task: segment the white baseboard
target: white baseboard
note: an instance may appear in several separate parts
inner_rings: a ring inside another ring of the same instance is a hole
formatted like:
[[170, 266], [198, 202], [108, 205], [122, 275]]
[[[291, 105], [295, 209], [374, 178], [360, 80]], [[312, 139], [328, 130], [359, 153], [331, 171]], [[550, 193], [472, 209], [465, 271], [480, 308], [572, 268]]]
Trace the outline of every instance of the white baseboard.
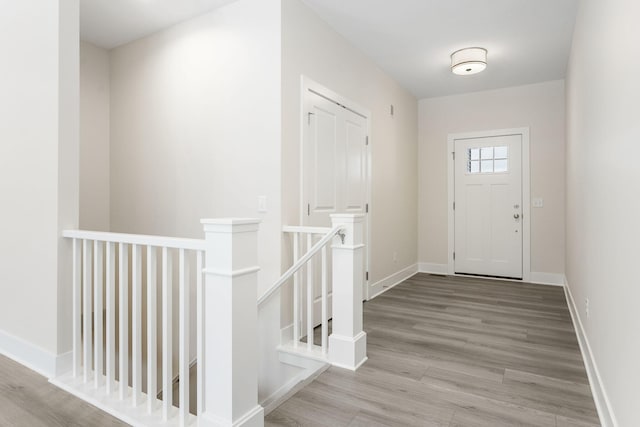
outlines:
[[292, 324], [280, 330], [283, 341], [278, 349], [280, 362], [303, 369], [277, 390], [258, 403], [264, 407], [264, 414], [267, 415], [315, 379], [323, 372], [331, 366], [326, 360], [326, 356], [317, 358], [311, 357], [303, 351], [298, 354], [289, 350], [291, 341], [290, 336], [292, 333]]
[[574, 299], [568, 283], [565, 278], [564, 290], [569, 309], [578, 340], [588, 377], [592, 393], [600, 420], [602, 427], [614, 427], [618, 426], [611, 404], [605, 389], [594, 357]]
[[[563, 274], [539, 272], [530, 272], [530, 283], [559, 286], [564, 286], [565, 279]], [[448, 275], [448, 264], [441, 264], [421, 262], [419, 265], [419, 272], [433, 274], [441, 274]]]
[[562, 274], [553, 273], [535, 272], [530, 272], [530, 283], [549, 285], [558, 286], [565, 286], [565, 276]]
[[35, 371], [48, 378], [52, 378], [60, 375], [70, 370], [72, 365], [72, 352], [57, 355], [22, 339], [0, 330], [0, 354], [1, 354]]
[[369, 299], [373, 299], [383, 293], [412, 276], [418, 272], [418, 264], [413, 264], [373, 284], [369, 285]]
[[430, 263], [420, 262], [419, 265], [419, 272], [424, 273], [437, 274], [441, 274], [448, 275], [448, 268], [447, 264], [440, 264]]

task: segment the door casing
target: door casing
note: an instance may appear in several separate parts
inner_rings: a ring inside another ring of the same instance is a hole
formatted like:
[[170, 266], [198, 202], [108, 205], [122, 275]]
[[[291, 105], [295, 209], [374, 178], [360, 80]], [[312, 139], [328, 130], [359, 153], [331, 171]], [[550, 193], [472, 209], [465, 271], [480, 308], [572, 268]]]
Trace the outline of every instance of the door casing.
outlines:
[[[370, 249], [371, 241], [372, 205], [371, 201], [372, 187], [372, 172], [371, 149], [372, 142], [371, 131], [371, 114], [369, 110], [340, 95], [318, 83], [306, 76], [301, 75], [300, 108], [300, 220], [300, 224], [306, 224], [306, 202], [307, 198], [305, 185], [305, 173], [304, 168], [306, 152], [305, 151], [305, 122], [307, 119], [304, 113], [305, 105], [305, 99], [308, 93], [313, 92], [330, 100], [362, 116], [366, 117], [367, 127], [368, 143], [366, 149], [366, 203], [368, 206], [365, 231], [367, 244], [365, 248], [365, 272], [369, 272], [371, 263], [370, 257], [372, 251]], [[370, 281], [366, 277], [364, 281], [363, 300], [369, 300]]]
[[[453, 256], [455, 249], [455, 226], [453, 205], [455, 193], [455, 165], [453, 157], [455, 140], [514, 135], [521, 135], [522, 145], [522, 225], [523, 237], [522, 242], [523, 246], [522, 251], [522, 271], [523, 275], [522, 282], [529, 282], [531, 277], [531, 246], [530, 225], [531, 215], [530, 202], [531, 198], [530, 189], [530, 154], [529, 150], [530, 140], [528, 127], [514, 128], [449, 134], [447, 144], [447, 165], [448, 175], [447, 179], [448, 193], [448, 265], [447, 269], [449, 275], [456, 275]], [[505, 280], [521, 281], [513, 279], [500, 279]]]

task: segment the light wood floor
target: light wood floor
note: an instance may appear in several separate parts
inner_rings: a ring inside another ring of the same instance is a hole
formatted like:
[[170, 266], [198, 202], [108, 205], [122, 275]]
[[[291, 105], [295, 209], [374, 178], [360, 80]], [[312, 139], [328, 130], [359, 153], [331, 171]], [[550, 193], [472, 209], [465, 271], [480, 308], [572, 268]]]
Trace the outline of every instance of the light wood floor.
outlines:
[[[583, 427], [599, 424], [562, 288], [475, 279], [443, 277], [420, 274], [365, 304], [365, 329], [368, 335], [368, 362], [355, 373], [332, 367], [269, 415], [266, 420], [266, 426], [522, 426]], [[122, 426], [121, 422], [48, 383], [44, 377], [0, 355], [0, 426]]]
[[120, 426], [127, 425], [87, 403], [61, 390], [48, 382], [46, 378], [4, 356], [0, 355], [0, 426], [5, 427], [23, 426], [28, 427], [53, 427]]
[[266, 420], [266, 426], [322, 426], [542, 426], [575, 427], [600, 425], [562, 288], [491, 280], [419, 274], [365, 304], [365, 329], [368, 335], [368, 361], [356, 373], [332, 367], [271, 413]]

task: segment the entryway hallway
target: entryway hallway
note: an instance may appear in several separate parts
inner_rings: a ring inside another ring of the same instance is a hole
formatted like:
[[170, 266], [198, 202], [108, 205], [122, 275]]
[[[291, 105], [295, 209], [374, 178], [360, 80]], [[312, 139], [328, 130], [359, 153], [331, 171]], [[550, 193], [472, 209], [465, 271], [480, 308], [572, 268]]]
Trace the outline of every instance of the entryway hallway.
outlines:
[[558, 287], [482, 279], [418, 274], [364, 305], [364, 324], [368, 339], [368, 360], [356, 373], [332, 367], [266, 417], [266, 426], [404, 426], [409, 425], [432, 426], [597, 426], [599, 422], [576, 336], [562, 287]]

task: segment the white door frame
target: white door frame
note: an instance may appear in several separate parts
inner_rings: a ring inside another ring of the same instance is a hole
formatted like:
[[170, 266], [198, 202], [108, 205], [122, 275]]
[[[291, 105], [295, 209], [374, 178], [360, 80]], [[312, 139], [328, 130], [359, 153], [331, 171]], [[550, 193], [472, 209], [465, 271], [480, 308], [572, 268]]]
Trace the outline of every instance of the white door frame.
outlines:
[[[369, 110], [323, 86], [306, 76], [301, 75], [300, 108], [300, 224], [304, 225], [307, 217], [305, 214], [306, 210], [304, 181], [305, 179], [304, 163], [305, 159], [304, 128], [307, 119], [304, 113], [305, 103], [305, 97], [307, 93], [312, 92], [338, 104], [343, 107], [365, 118], [366, 123], [368, 143], [366, 147], [366, 172], [365, 183], [366, 189], [365, 202], [368, 207], [366, 222], [366, 235], [365, 262], [365, 272], [369, 272], [370, 260], [372, 251], [370, 250], [371, 240], [371, 228], [372, 206], [371, 202], [372, 186], [372, 175], [371, 146], [372, 142], [371, 133], [371, 114]], [[364, 286], [365, 290], [364, 295], [365, 300], [369, 300], [370, 296], [369, 281], [365, 276]]]
[[529, 282], [531, 277], [531, 262], [530, 221], [531, 217], [530, 200], [530, 153], [529, 148], [530, 142], [529, 127], [504, 129], [449, 134], [447, 143], [448, 169], [448, 275], [456, 275], [453, 255], [455, 247], [455, 226], [453, 205], [455, 192], [454, 182], [455, 178], [455, 165], [453, 157], [455, 140], [514, 135], [521, 135], [522, 139], [522, 204], [523, 236], [522, 261], [523, 275], [522, 282]]

